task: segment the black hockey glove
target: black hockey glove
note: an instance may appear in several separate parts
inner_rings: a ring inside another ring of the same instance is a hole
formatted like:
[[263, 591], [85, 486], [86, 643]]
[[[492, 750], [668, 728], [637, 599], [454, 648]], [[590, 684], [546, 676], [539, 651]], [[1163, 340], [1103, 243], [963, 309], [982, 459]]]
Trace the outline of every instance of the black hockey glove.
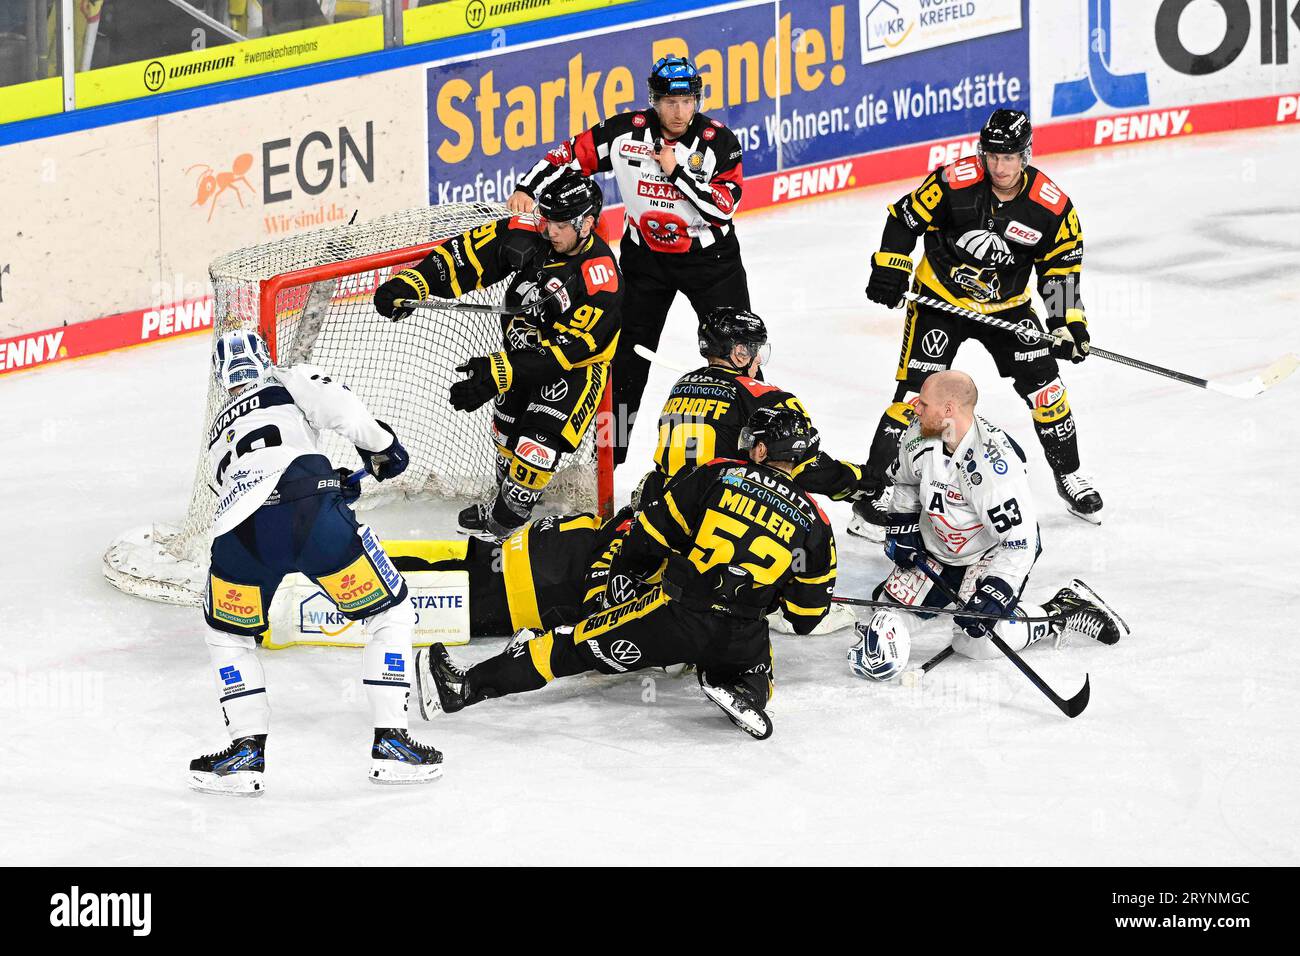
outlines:
[[903, 300], [912, 272], [912, 262], [910, 257], [902, 254], [879, 251], [873, 257], [871, 272], [866, 290], [866, 294], [869, 299], [891, 309], [896, 308]]
[[400, 299], [424, 300], [428, 298], [430, 293], [428, 283], [420, 273], [413, 269], [406, 269], [399, 272], [378, 287], [373, 299], [375, 309], [381, 315], [393, 321], [399, 321], [409, 316], [413, 311], [410, 307], [397, 308], [394, 303]]
[[509, 389], [513, 378], [513, 370], [506, 353], [502, 351], [483, 357], [476, 357], [457, 367], [457, 371], [468, 373], [468, 378], [451, 385], [449, 394], [452, 407], [459, 411], [474, 411]]
[[906, 570], [912, 568], [919, 558], [925, 555], [924, 546], [919, 524], [919, 514], [899, 513], [891, 513], [886, 528], [885, 554], [900, 567]]
[[392, 428], [385, 423], [377, 420], [378, 425], [394, 437], [392, 443], [382, 451], [371, 451], [363, 449], [358, 446], [356, 450], [362, 459], [367, 471], [378, 481], [384, 481], [398, 476], [406, 469], [410, 461], [408, 453], [398, 440]]
[[843, 488], [831, 495], [833, 500], [854, 503], [864, 500], [873, 500], [879, 496], [884, 488], [884, 479], [877, 475], [870, 474], [865, 464], [857, 466], [844, 463], [850, 471], [856, 473], [854, 479]]
[[341, 485], [340, 490], [344, 503], [352, 503], [359, 499], [361, 492], [361, 484], [360, 479], [351, 481], [352, 471], [345, 468], [336, 469]]
[[[973, 595], [966, 605], [966, 609], [978, 613], [1006, 616], [1015, 599], [1015, 593], [1008, 583], [994, 575], [981, 578]], [[987, 629], [991, 630], [996, 622], [958, 615], [953, 620], [973, 638], [983, 637]]]
[[1090, 341], [1087, 323], [1081, 311], [1073, 310], [1064, 318], [1048, 319], [1048, 326], [1058, 340], [1051, 348], [1052, 356], [1062, 360], [1068, 360], [1076, 364], [1084, 361], [1088, 354], [1086, 347]]

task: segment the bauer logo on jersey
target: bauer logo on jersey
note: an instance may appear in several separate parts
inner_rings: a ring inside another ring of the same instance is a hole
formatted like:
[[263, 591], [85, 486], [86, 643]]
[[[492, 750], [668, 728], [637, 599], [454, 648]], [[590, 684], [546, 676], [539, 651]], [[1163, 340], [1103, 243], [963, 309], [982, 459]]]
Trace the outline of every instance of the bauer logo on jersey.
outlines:
[[1042, 238], [1042, 233], [1016, 221], [1012, 221], [1003, 232], [1006, 238], [1021, 244], [1031, 246], [1036, 245]]
[[214, 575], [210, 577], [209, 591], [212, 607], [212, 616], [215, 620], [242, 628], [259, 628], [265, 625], [260, 589], [255, 586], [241, 585], [225, 581]]
[[389, 596], [389, 592], [364, 554], [340, 572], [319, 578], [318, 583], [334, 601], [343, 613], [355, 613], [382, 601]]

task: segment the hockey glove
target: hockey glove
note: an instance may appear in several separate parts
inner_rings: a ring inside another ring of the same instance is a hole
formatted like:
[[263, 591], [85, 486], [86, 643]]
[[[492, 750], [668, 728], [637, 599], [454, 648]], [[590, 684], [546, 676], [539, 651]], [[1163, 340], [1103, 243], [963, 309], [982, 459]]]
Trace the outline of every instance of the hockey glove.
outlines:
[[398, 308], [394, 305], [398, 299], [411, 299], [420, 300], [427, 299], [430, 294], [428, 283], [420, 273], [413, 269], [407, 269], [399, 272], [378, 287], [374, 295], [374, 307], [379, 314], [393, 321], [399, 321], [409, 316], [413, 310], [408, 307]]
[[831, 495], [833, 500], [854, 503], [863, 500], [871, 500], [879, 497], [884, 487], [884, 482], [881, 477], [869, 473], [866, 465], [853, 465], [844, 461], [846, 468], [853, 476], [853, 480], [840, 490]]
[[912, 273], [912, 262], [909, 256], [897, 253], [881, 251], [874, 254], [866, 295], [869, 299], [891, 309], [896, 308], [903, 300]]
[[[974, 612], [1005, 617], [1015, 600], [1015, 593], [1008, 583], [994, 575], [981, 578], [973, 595], [966, 605], [966, 609]], [[995, 622], [957, 615], [954, 619], [956, 624], [967, 632], [973, 639], [981, 637], [994, 626]]]
[[398, 476], [406, 469], [410, 461], [408, 453], [398, 440], [392, 428], [385, 423], [377, 420], [378, 425], [394, 437], [392, 443], [382, 451], [371, 451], [363, 449], [358, 446], [356, 450], [362, 459], [367, 471], [378, 481], [384, 481]]
[[359, 499], [361, 493], [360, 480], [350, 481], [352, 473], [349, 469], [343, 468], [336, 469], [341, 484], [340, 491], [343, 499], [345, 503], [351, 503]]
[[1064, 319], [1048, 319], [1048, 325], [1056, 339], [1056, 344], [1051, 347], [1051, 352], [1054, 357], [1080, 364], [1087, 356], [1087, 349], [1090, 339], [1086, 320], [1081, 310], [1069, 310]]
[[885, 554], [902, 569], [910, 569], [925, 553], [919, 525], [919, 514], [899, 513], [890, 513], [886, 531]]
[[502, 351], [483, 357], [476, 357], [457, 367], [457, 371], [468, 373], [468, 378], [452, 385], [450, 389], [450, 402], [453, 408], [459, 411], [474, 411], [509, 389], [513, 378], [513, 370], [506, 353]]

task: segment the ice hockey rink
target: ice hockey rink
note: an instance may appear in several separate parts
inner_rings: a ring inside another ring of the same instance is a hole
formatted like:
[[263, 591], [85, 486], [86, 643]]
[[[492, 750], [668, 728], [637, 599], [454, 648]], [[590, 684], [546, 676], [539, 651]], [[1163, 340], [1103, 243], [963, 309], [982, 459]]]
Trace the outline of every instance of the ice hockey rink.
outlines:
[[[981, 384], [981, 413], [1007, 428], [1027, 450], [1042, 518], [1043, 552], [1025, 594], [1040, 601], [1077, 574], [1126, 617], [1133, 634], [1117, 646], [1032, 647], [1025, 659], [1066, 697], [1091, 674], [1092, 703], [1078, 720], [1066, 720], [1006, 661], [947, 660], [915, 688], [856, 679], [844, 661], [852, 630], [805, 638], [776, 636], [775, 736], [760, 744], [733, 729], [694, 682], [653, 673], [572, 679], [427, 724], [414, 717], [413, 732], [446, 752], [445, 778], [428, 787], [378, 788], [365, 781], [370, 737], [356, 650], [300, 648], [264, 653], [273, 711], [266, 796], [239, 801], [189, 792], [182, 777], [190, 757], [226, 744], [197, 610], [149, 603], [115, 591], [100, 575], [102, 550], [125, 527], [180, 518], [189, 499], [208, 372], [207, 335], [9, 376], [0, 383], [9, 490], [0, 505], [7, 544], [0, 679], [0, 860], [28, 864], [261, 864], [698, 863], [702, 864], [1300, 864], [1293, 803], [1300, 779], [1295, 690], [1300, 681], [1295, 611], [1300, 601], [1299, 506], [1285, 474], [1296, 465], [1298, 379], [1245, 402], [1095, 359], [1063, 372], [1080, 428], [1084, 466], [1106, 499], [1105, 524], [1094, 528], [1065, 513], [1021, 403], [975, 344], [957, 360]], [[1300, 132], [1278, 128], [1039, 158], [1038, 163], [1077, 203], [1086, 235], [1084, 289], [1095, 345], [1207, 377], [1241, 379], [1288, 351], [1300, 353], [1300, 187], [1292, 173]], [[900, 182], [748, 215], [737, 222], [756, 310], [767, 319], [774, 347], [766, 377], [802, 397], [833, 456], [863, 460], [874, 424], [892, 392], [902, 316], [868, 304], [862, 292], [887, 205], [912, 186]], [[846, 534], [848, 506], [828, 504], [839, 542], [840, 594], [866, 596], [890, 566], [878, 547]], [[449, 536], [430, 511], [417, 504], [367, 515], [385, 537]], [[693, 315], [679, 299], [661, 349], [672, 360], [693, 362]], [[643, 422], [616, 487], [622, 502], [649, 461], [654, 428]], [[937, 621], [914, 638], [913, 666], [946, 645], [949, 625]], [[674, 375], [655, 369], [644, 406], [656, 409]], [[453, 653], [468, 662], [496, 653], [502, 640], [482, 640]]]

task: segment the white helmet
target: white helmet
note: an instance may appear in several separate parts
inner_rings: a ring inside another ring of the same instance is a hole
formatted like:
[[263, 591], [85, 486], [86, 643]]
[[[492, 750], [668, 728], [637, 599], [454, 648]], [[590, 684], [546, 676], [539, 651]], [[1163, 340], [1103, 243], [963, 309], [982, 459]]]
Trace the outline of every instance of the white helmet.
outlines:
[[219, 383], [228, 391], [244, 385], [256, 384], [273, 369], [267, 345], [260, 335], [254, 331], [236, 330], [224, 334], [217, 342], [212, 358], [214, 375]]
[[855, 625], [860, 640], [847, 652], [850, 668], [856, 676], [877, 681], [887, 681], [901, 673], [907, 665], [910, 655], [910, 635], [902, 618], [892, 610], [879, 609], [866, 625], [860, 622]]

